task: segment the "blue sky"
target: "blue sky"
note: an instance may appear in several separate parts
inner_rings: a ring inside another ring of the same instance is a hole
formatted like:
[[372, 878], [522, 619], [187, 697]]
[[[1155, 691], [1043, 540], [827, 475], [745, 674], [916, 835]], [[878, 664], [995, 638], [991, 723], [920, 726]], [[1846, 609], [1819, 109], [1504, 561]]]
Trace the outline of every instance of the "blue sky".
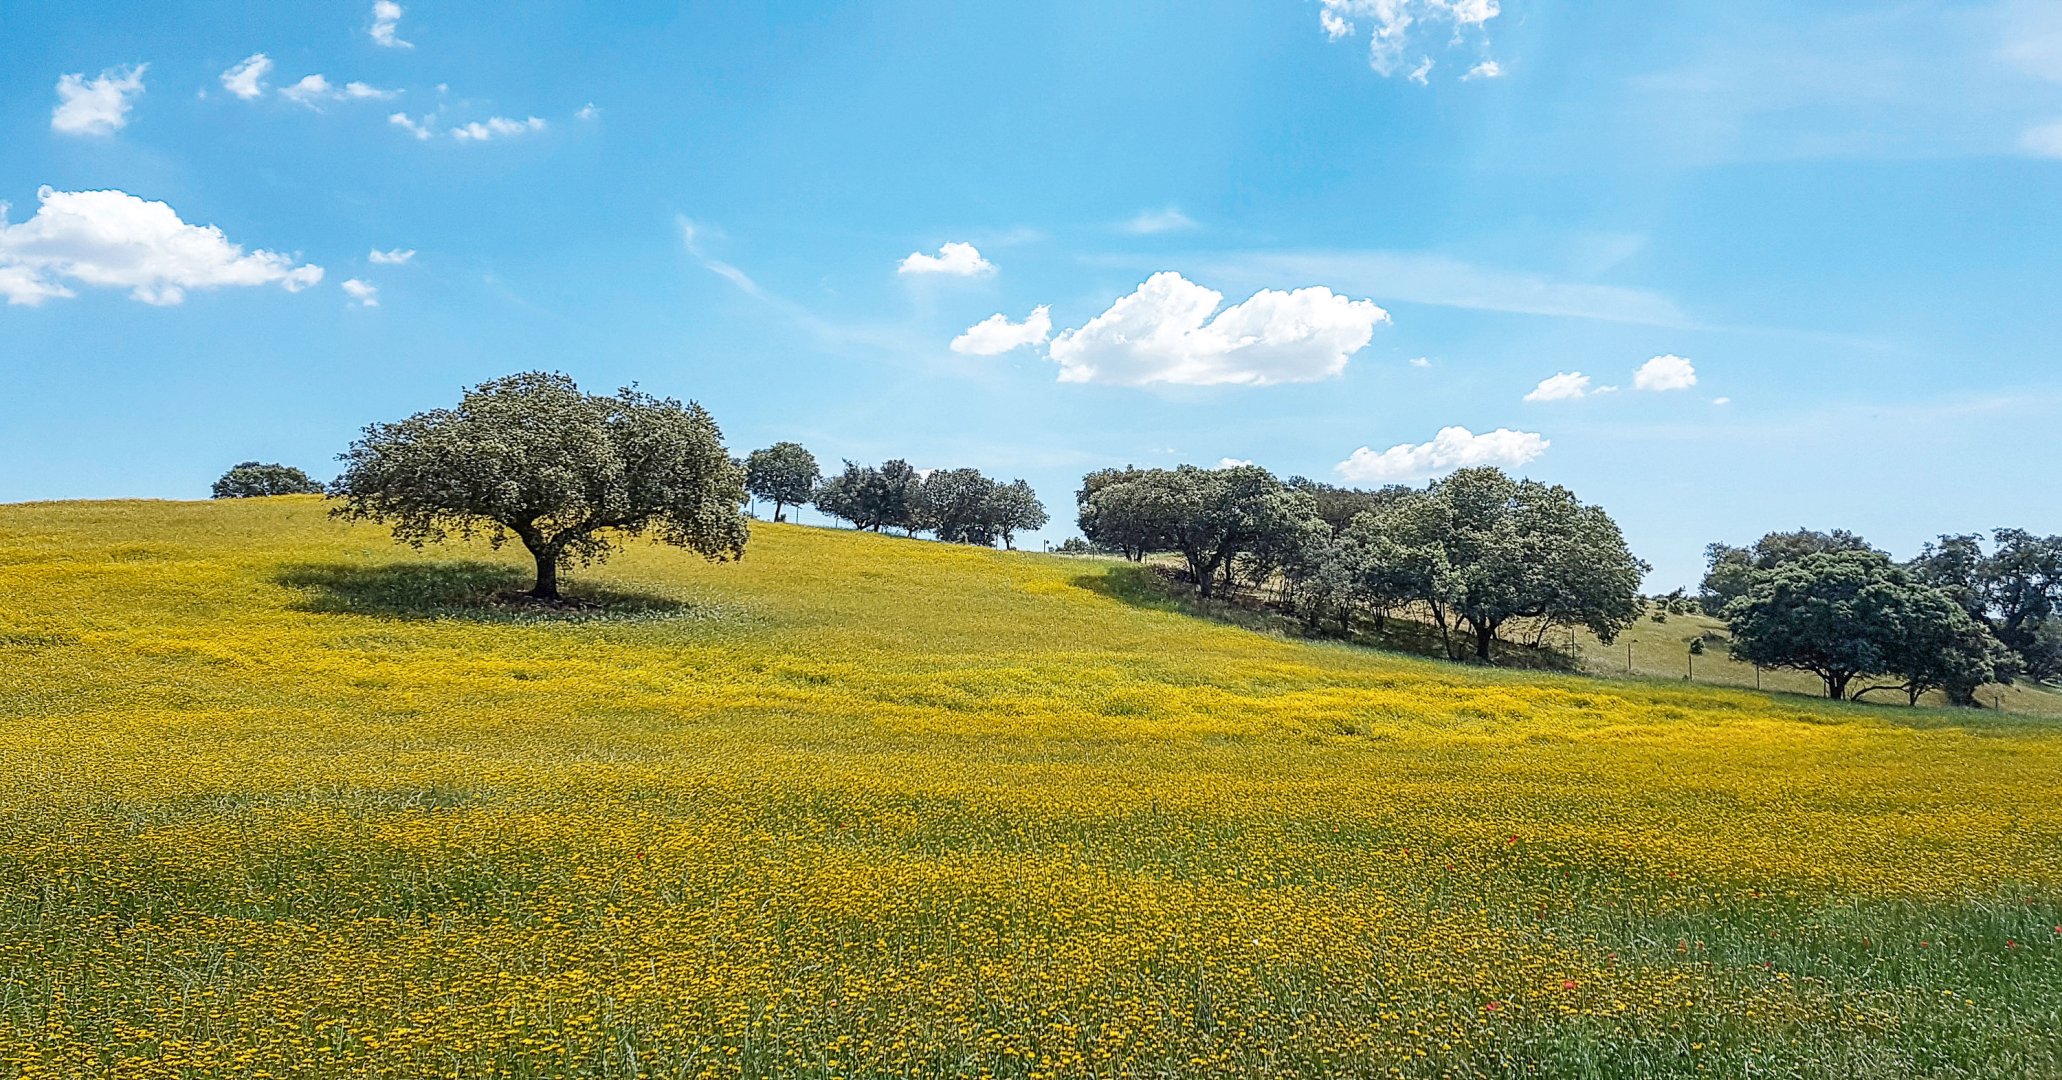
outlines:
[[1851, 528], [1904, 555], [1933, 534], [2009, 524], [2062, 532], [2062, 385], [2054, 341], [2062, 258], [2062, 8], [2045, 2], [1630, 5], [1562, 0], [1302, 0], [1162, 3], [932, 4], [173, 3], [10, 3], [0, 19], [0, 470], [0, 499], [199, 495], [235, 460], [286, 460], [324, 477], [360, 425], [451, 402], [462, 386], [517, 369], [558, 368], [598, 391], [629, 382], [708, 405], [737, 452], [791, 437], [834, 462], [895, 457], [1031, 480], [1068, 536], [1079, 474], [1106, 465], [1244, 460], [1336, 482], [1418, 481], [1461, 462], [1494, 461], [1607, 506], [1663, 588], [1695, 582], [1704, 544], [1798, 525]]

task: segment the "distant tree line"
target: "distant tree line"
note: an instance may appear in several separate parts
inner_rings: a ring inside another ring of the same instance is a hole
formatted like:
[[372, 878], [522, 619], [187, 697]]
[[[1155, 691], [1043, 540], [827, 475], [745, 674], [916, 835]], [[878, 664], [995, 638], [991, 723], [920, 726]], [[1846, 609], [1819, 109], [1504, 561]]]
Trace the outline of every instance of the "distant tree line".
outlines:
[[212, 484], [211, 495], [215, 499], [265, 497], [295, 494], [323, 494], [324, 485], [299, 468], [280, 464], [245, 461], [234, 466]]
[[2062, 536], [2041, 537], [2019, 529], [1998, 529], [1987, 544], [1977, 535], [1946, 535], [1927, 545], [1918, 556], [1901, 564], [1851, 532], [1801, 530], [1769, 533], [1748, 547], [1710, 544], [1699, 598], [1706, 611], [1727, 620], [1736, 660], [1810, 672], [1822, 680], [1828, 698], [1845, 699], [1880, 691], [1902, 692], [1912, 704], [1935, 689], [1956, 705], [1976, 705], [1976, 689], [1986, 683], [2062, 679]]
[[1642, 607], [1637, 589], [1648, 566], [1631, 554], [1616, 523], [1600, 508], [1583, 504], [1565, 487], [1515, 479], [1492, 467], [1463, 469], [1422, 489], [1395, 486], [1374, 490], [1340, 488], [1297, 477], [1284, 482], [1261, 467], [1246, 465], [1225, 468], [1113, 469], [1087, 474], [1076, 498], [1085, 545], [1137, 560], [1154, 553], [1176, 553], [1201, 599], [1248, 585], [1277, 580], [1289, 608], [1314, 628], [1331, 622], [1349, 628], [1357, 617], [1380, 621], [1404, 608], [1428, 615], [1452, 657], [1467, 652], [1488, 662], [1495, 642], [1522, 626], [1522, 638], [1539, 645], [1555, 627], [1583, 626], [1607, 643], [1636, 619]]
[[812, 454], [797, 443], [781, 442], [751, 453], [745, 460], [746, 486], [752, 496], [775, 503], [775, 520], [782, 520], [785, 507], [814, 504], [821, 512], [865, 530], [901, 530], [907, 534], [930, 533], [941, 541], [1013, 548], [1017, 534], [1041, 529], [1050, 518], [1030, 485], [1021, 479], [1003, 483], [969, 467], [918, 471], [905, 460], [893, 459], [879, 466], [863, 466], [846, 460], [841, 472], [825, 478]]

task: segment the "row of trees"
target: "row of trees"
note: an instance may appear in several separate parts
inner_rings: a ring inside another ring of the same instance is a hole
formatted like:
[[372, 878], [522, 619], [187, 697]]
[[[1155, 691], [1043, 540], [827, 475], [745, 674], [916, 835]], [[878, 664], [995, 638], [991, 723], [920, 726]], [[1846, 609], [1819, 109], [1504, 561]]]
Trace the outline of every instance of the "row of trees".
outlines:
[[942, 541], [993, 546], [998, 540], [1013, 549], [1016, 534], [1042, 528], [1050, 518], [1029, 484], [1021, 479], [1005, 483], [989, 478], [973, 467], [919, 471], [900, 458], [875, 466], [862, 466], [846, 460], [840, 473], [824, 478], [813, 454], [795, 442], [781, 442], [751, 453], [744, 461], [747, 489], [754, 497], [774, 503], [776, 521], [782, 520], [785, 508], [813, 503], [821, 512], [865, 530], [901, 529], [909, 534], [930, 533]]
[[2062, 537], [2039, 537], [2019, 529], [1999, 529], [1989, 548], [1975, 535], [1945, 535], [1903, 564], [1850, 532], [1801, 530], [1771, 533], [1749, 546], [1710, 545], [1700, 598], [1707, 611], [1727, 619], [1736, 660], [1806, 671], [1820, 677], [1830, 698], [1859, 698], [1874, 691], [1902, 691], [1913, 704], [1928, 690], [1942, 690], [1953, 704], [1974, 705], [1976, 689], [1985, 683], [2062, 678]]
[[1516, 625], [1537, 645], [1556, 627], [1583, 626], [1608, 643], [1642, 610], [1637, 590], [1648, 565], [1632, 556], [1616, 523], [1600, 508], [1583, 504], [1567, 488], [1512, 478], [1494, 467], [1466, 468], [1421, 489], [1394, 487], [1371, 491], [1338, 488], [1299, 478], [1283, 482], [1256, 465], [1210, 470], [1184, 465], [1175, 469], [1119, 469], [1090, 473], [1077, 495], [1081, 530], [1090, 543], [1137, 560], [1156, 551], [1178, 553], [1200, 596], [1207, 599], [1240, 581], [1281, 581], [1289, 607], [1314, 627], [1333, 620], [1348, 628], [1357, 615], [1379, 620], [1404, 607], [1427, 614], [1455, 656], [1455, 632], [1462, 632], [1477, 659], [1489, 661], [1493, 642]]
[[989, 478], [974, 468], [937, 469], [922, 473], [897, 458], [877, 467], [845, 462], [841, 473], [827, 478], [817, 487], [813, 500], [820, 511], [866, 530], [900, 529], [911, 535], [927, 531], [942, 541], [992, 546], [999, 540], [1007, 547], [1014, 548], [1016, 533], [1037, 530], [1049, 521], [1048, 513], [1028, 483], [1020, 479], [1005, 483]]

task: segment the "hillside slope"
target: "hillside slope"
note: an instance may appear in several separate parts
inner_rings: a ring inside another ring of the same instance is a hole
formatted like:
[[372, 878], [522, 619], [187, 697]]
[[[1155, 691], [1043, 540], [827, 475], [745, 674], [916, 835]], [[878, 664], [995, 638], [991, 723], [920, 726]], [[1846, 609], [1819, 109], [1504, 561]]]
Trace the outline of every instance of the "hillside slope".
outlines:
[[1740, 691], [1497, 672], [1273, 638], [1126, 603], [1099, 563], [761, 523], [742, 563], [718, 565], [643, 544], [570, 581], [614, 603], [603, 615], [538, 617], [484, 603], [523, 562], [479, 545], [417, 553], [325, 519], [318, 498], [222, 503], [54, 503], [0, 507], [0, 765], [0, 1076], [271, 1071], [271, 1075], [1268, 1075], [1405, 1074], [2019, 1076], [2061, 1073], [2062, 733], [2012, 716], [1829, 705]]

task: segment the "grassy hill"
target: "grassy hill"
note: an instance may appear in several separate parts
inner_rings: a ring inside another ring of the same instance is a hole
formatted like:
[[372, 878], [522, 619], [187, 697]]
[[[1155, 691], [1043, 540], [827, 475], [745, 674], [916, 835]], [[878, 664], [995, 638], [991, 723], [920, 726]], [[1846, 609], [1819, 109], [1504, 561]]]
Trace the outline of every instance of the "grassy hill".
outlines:
[[493, 600], [521, 582], [520, 557], [475, 546], [411, 553], [373, 530], [330, 524], [314, 497], [226, 503], [54, 503], [0, 507], [0, 1076], [1177, 1076], [1493, 1075], [2048, 1076], [2062, 1073], [2062, 729], [2013, 714], [1844, 706], [1703, 685], [1493, 671], [1261, 635], [1142, 602], [1109, 564], [761, 523], [744, 562], [722, 566], [646, 545], [571, 581], [608, 607], [544, 616]]
[[[1574, 637], [1586, 669], [1596, 674], [1690, 681], [1700, 684], [1748, 688], [1813, 696], [1823, 695], [1823, 683], [1810, 673], [1770, 669], [1757, 672], [1752, 665], [1732, 661], [1724, 645], [1729, 638], [1723, 621], [1702, 615], [1673, 615], [1659, 624], [1645, 617], [1607, 646], [1585, 632]], [[1981, 688], [1977, 698], [1986, 708], [2062, 721], [2062, 694], [2037, 685], [2022, 682], [2010, 686], [1992, 685]], [[1865, 700], [1877, 704], [1905, 705], [1903, 692], [1892, 691], [1869, 695]], [[1706, 640], [1706, 653], [1692, 658], [1688, 651], [1693, 638]], [[1933, 691], [1922, 698], [1923, 705], [1945, 706], [1945, 696]]]

